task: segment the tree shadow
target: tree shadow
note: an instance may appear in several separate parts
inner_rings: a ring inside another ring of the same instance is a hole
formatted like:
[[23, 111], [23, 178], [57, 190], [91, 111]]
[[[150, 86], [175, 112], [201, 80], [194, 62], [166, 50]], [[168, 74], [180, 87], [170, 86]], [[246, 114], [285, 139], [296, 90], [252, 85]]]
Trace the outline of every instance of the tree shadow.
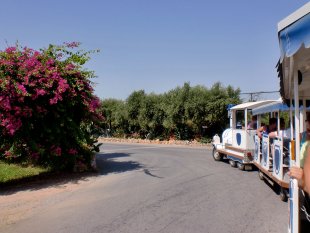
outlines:
[[118, 158], [124, 157], [128, 157], [131, 155], [128, 153], [97, 153], [96, 156], [96, 161], [99, 160], [113, 159]]
[[[95, 160], [96, 162], [96, 171], [92, 171], [79, 173], [69, 172], [50, 172], [34, 176], [16, 180], [8, 183], [0, 183], [0, 196], [12, 195], [13, 194], [22, 191], [33, 191], [51, 187], [60, 188], [65, 188], [69, 184], [78, 184], [83, 181], [87, 181], [93, 177], [97, 177], [103, 175], [107, 175], [111, 173], [121, 173], [129, 171], [138, 170], [144, 168], [143, 164], [133, 161], [121, 161], [121, 159], [126, 157], [130, 157], [130, 153], [98, 153]], [[145, 169], [142, 171], [147, 175], [154, 176], [152, 177], [162, 178], [155, 175], [151, 174], [149, 170]]]
[[66, 172], [49, 172], [34, 176], [16, 180], [8, 183], [0, 184], [0, 196], [12, 195], [13, 194], [22, 191], [33, 191], [51, 187], [58, 188], [63, 188], [69, 184], [78, 184], [82, 181], [88, 181], [89, 178], [98, 176], [98, 173], [94, 171], [87, 172], [78, 173]]
[[118, 161], [114, 159], [125, 157], [129, 157], [131, 155], [128, 153], [107, 153], [103, 154], [99, 153], [96, 157], [96, 166], [97, 170], [100, 175], [106, 175], [110, 173], [120, 173], [135, 170], [141, 169], [143, 167], [140, 163], [133, 161]]

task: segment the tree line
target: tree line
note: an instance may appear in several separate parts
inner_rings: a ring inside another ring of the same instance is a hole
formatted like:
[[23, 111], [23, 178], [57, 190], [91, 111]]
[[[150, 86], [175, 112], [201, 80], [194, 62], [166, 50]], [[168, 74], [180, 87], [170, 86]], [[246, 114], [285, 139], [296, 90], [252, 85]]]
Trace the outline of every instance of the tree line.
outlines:
[[229, 85], [225, 87], [219, 81], [209, 88], [201, 85], [190, 87], [190, 83], [186, 83], [181, 87], [177, 87], [163, 94], [148, 94], [143, 90], [136, 91], [132, 92], [126, 100], [110, 99], [101, 100], [101, 112], [105, 118], [102, 125], [105, 134], [109, 136], [120, 137], [128, 137], [154, 139], [158, 139], [162, 140], [174, 138], [180, 140], [205, 139], [209, 139], [216, 133], [220, 133], [228, 126], [227, 107], [228, 104], [237, 104], [241, 103], [239, 87], [236, 89]]

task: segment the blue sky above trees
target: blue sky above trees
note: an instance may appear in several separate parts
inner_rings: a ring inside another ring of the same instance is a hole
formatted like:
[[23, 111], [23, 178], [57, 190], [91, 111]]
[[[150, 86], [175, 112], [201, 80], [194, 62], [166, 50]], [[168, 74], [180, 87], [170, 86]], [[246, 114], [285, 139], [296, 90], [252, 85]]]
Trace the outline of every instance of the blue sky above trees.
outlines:
[[[143, 89], [147, 92], [164, 93], [189, 81], [191, 85], [204, 85], [209, 87], [214, 83], [218, 81], [227, 86], [240, 87], [242, 92], [261, 91], [272, 91], [280, 89], [275, 66], [280, 54], [277, 36], [277, 23], [289, 14], [308, 2], [304, 0], [295, 1], [287, 0], [236, 1], [178, 0], [161, 0], [157, 1], [143, 0], [84, 1], [80, 0], [72, 1], [50, 0], [46, 1], [32, 0], [25, 1], [13, 0], [2, 0], [1, 5], [2, 11], [0, 18], [2, 24], [0, 45], [2, 50], [18, 41], [22, 45], [37, 49], [53, 44], [60, 44], [64, 42], [79, 41], [85, 50], [94, 49], [100, 49], [101, 53], [92, 55], [92, 60], [87, 64], [88, 68], [95, 71], [98, 78], [94, 79], [96, 83], [95, 92], [101, 98], [112, 98], [125, 99], [135, 90]], [[277, 98], [277, 95], [270, 95], [266, 98]]]

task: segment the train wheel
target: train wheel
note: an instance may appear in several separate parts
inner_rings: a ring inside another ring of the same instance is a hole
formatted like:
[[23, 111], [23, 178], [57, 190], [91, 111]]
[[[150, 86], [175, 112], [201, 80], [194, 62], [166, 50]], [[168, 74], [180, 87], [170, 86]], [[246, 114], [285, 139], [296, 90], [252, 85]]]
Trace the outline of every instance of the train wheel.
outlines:
[[279, 192], [280, 198], [283, 202], [287, 202], [288, 198], [288, 193], [286, 189], [282, 187], [280, 189], [280, 194]]
[[221, 161], [223, 158], [223, 156], [217, 151], [215, 147], [213, 147], [213, 154], [212, 152], [214, 160], [217, 161]]
[[258, 175], [260, 180], [264, 180], [264, 175], [262, 171], [260, 170], [259, 169]]
[[243, 171], [245, 169], [245, 165], [239, 162], [237, 162], [237, 165], [238, 169]]
[[236, 161], [230, 159], [229, 162], [231, 166], [232, 167], [236, 167], [237, 166]]

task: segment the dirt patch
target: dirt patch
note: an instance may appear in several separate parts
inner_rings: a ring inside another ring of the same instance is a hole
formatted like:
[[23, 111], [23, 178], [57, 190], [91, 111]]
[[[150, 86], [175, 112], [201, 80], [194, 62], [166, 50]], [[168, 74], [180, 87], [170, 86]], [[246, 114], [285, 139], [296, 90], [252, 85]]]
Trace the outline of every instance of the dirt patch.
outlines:
[[171, 145], [177, 145], [193, 147], [205, 147], [210, 148], [213, 146], [209, 143], [202, 143], [195, 140], [190, 141], [186, 140], [164, 140], [162, 141], [158, 139], [158, 140], [139, 139], [129, 138], [113, 138], [101, 137], [97, 140], [100, 142], [104, 142], [123, 143], [129, 143], [148, 144], [152, 144]]
[[73, 192], [81, 188], [81, 184], [84, 184], [97, 175], [96, 173], [72, 174], [63, 174], [65, 173], [43, 178], [37, 178], [30, 181], [11, 184], [1, 188], [0, 195], [0, 228], [13, 224], [21, 220], [26, 219], [31, 216], [40, 209], [45, 208], [48, 203], [53, 203], [58, 194], [65, 192]]

